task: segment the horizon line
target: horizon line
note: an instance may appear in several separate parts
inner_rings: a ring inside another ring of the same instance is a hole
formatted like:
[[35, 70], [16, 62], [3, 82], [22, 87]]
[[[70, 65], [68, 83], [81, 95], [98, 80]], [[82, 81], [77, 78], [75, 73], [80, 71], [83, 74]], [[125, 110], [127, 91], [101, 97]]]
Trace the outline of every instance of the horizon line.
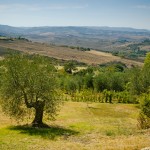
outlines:
[[104, 26], [100, 26], [96, 25], [95, 26], [91, 25], [93, 26], [89, 25], [44, 25], [30, 26], [17, 26], [5, 24], [0, 24], [0, 26], [6, 26], [20, 28], [36, 28], [40, 27], [38, 28], [43, 27], [94, 27], [92, 28], [96, 27], [101, 28], [99, 27], [104, 28], [120, 28], [127, 29], [131, 29], [135, 30], [133, 29], [140, 30], [146, 30], [150, 31], [150, 29], [142, 28], [131, 27], [129, 26], [130, 27], [124, 26], [106, 26], [108, 25]]

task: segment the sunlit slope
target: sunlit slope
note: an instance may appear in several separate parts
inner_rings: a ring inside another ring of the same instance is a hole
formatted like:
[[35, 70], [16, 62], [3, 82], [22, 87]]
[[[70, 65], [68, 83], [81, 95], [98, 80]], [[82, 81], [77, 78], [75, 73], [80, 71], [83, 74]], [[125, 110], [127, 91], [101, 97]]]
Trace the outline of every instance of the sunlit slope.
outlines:
[[114, 56], [108, 53], [101, 52], [95, 51], [94, 50], [83, 52], [85, 51], [80, 51], [76, 49], [72, 49], [68, 47], [58, 46], [45, 44], [41, 43], [33, 42], [29, 42], [25, 40], [16, 40], [10, 41], [0, 40], [0, 47], [3, 48], [17, 50], [30, 53], [34, 53], [47, 56], [52, 57], [59, 59], [70, 60], [75, 60], [81, 62], [83, 62], [89, 64], [101, 64], [114, 61], [119, 61], [124, 63], [128, 66], [135, 65], [141, 66], [142, 64], [141, 62], [120, 58], [121, 57]]

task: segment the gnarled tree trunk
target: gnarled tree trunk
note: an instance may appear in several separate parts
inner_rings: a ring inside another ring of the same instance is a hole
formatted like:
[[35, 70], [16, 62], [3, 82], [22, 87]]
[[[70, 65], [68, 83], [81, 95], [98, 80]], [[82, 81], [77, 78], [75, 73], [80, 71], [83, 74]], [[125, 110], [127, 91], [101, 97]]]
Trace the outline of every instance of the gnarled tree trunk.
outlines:
[[35, 127], [43, 127], [44, 125], [42, 120], [43, 118], [43, 114], [45, 103], [42, 101], [37, 101], [35, 104], [34, 109], [35, 107], [35, 117], [32, 123], [32, 126]]

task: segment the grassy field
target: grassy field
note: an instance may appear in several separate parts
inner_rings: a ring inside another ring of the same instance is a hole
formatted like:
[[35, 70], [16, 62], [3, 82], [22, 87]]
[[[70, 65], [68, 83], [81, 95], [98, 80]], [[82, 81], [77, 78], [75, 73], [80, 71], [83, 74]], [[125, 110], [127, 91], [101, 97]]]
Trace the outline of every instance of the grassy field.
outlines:
[[[45, 118], [44, 120], [52, 127], [48, 129], [34, 129], [17, 123], [12, 119], [9, 118], [0, 111], [0, 149], [5, 150], [29, 150], [33, 149], [38, 150], [139, 150], [145, 147], [150, 147], [150, 130], [139, 130], [137, 127], [137, 118], [139, 110], [136, 105], [122, 104], [107, 104], [93, 103], [69, 102], [65, 102], [60, 111], [55, 121], [49, 121]], [[27, 117], [27, 119], [23, 121], [23, 124], [31, 123], [32, 118]]]
[[124, 63], [128, 66], [136, 65], [141, 66], [143, 65], [143, 63], [131, 60], [125, 59], [103, 52], [98, 52], [93, 50], [89, 52], [86, 52], [80, 51], [76, 49], [72, 49], [68, 47], [50, 45], [46, 44], [24, 41], [25, 40], [20, 40], [8, 41], [0, 40], [0, 47], [8, 49], [7, 48], [21, 51], [26, 52], [31, 54], [33, 53], [40, 54], [46, 56], [53, 57], [58, 59], [71, 60], [75, 60], [79, 62], [83, 62], [91, 65], [92, 64], [96, 65], [97, 64], [101, 64], [110, 62], [115, 61], [119, 61]]

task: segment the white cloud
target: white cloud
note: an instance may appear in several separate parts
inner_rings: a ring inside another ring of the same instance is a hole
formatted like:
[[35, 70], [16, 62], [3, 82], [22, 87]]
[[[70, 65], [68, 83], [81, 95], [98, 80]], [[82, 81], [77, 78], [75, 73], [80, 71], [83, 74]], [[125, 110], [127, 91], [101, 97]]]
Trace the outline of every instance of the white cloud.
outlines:
[[1, 11], [16, 10], [14, 11], [19, 10], [23, 10], [34, 11], [49, 10], [58, 10], [73, 9], [83, 9], [88, 7], [87, 3], [86, 5], [77, 5], [71, 6], [73, 5], [66, 5], [68, 6], [64, 5], [56, 5], [46, 6], [34, 5], [18, 4], [13, 4], [3, 5], [5, 4], [1, 5], [0, 3], [0, 11], [3, 12]]
[[46, 9], [47, 10], [58, 10], [71, 9], [83, 9], [88, 7], [87, 3], [86, 5], [73, 5], [75, 6], [70, 5], [66, 6], [67, 5], [53, 5], [44, 7], [43, 5], [43, 7], [39, 6], [35, 6], [35, 8], [33, 5], [32, 9], [35, 10], [33, 9], [37, 10], [36, 9], [42, 10]]

